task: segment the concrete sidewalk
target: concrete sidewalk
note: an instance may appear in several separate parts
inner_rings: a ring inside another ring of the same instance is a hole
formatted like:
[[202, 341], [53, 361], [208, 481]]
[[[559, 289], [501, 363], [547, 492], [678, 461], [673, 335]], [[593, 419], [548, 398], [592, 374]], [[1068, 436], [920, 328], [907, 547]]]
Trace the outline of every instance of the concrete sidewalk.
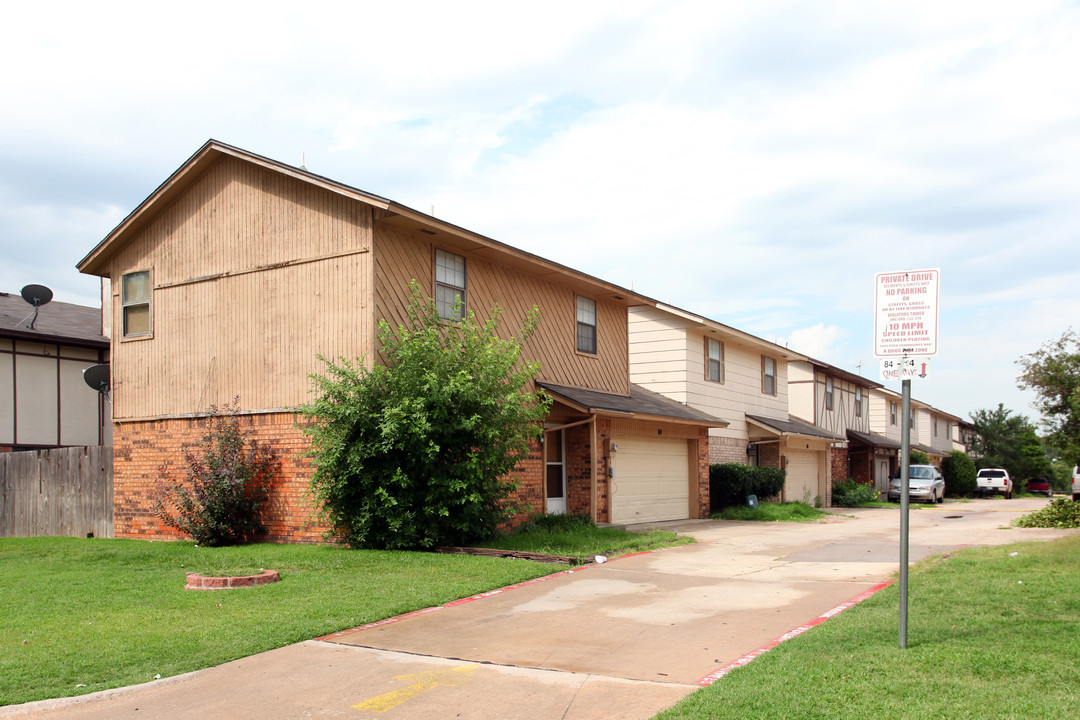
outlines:
[[[888, 580], [897, 569], [899, 512], [889, 509], [845, 511], [823, 524], [704, 522], [674, 523], [674, 529], [694, 535], [701, 543], [622, 558], [457, 603], [290, 646], [184, 676], [78, 698], [0, 708], [0, 718], [26, 716], [49, 718], [291, 718], [302, 717], [397, 718], [647, 718], [708, 682], [712, 674]], [[1008, 528], [1008, 520], [1045, 504], [1046, 500], [990, 500], [915, 509], [911, 513], [911, 561], [960, 547], [1049, 539], [1076, 532]]]

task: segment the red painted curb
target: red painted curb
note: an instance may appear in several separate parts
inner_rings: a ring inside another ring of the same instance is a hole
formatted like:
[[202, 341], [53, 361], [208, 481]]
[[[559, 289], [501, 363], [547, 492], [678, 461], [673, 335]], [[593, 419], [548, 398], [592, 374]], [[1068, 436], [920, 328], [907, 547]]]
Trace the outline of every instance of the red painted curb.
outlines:
[[746, 665], [756, 658], [778, 645], [799, 635], [865, 600], [892, 584], [891, 580], [875, 586], [855, 596], [849, 600], [829, 610], [807, 623], [799, 626], [759, 648], [739, 658], [702, 678], [697, 684], [703, 687], [709, 686], [733, 670]]

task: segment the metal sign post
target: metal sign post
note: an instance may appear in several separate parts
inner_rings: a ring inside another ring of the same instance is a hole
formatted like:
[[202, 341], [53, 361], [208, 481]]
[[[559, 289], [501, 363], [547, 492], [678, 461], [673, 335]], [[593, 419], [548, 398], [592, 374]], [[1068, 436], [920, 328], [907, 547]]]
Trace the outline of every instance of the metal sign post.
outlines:
[[902, 419], [900, 471], [901, 483], [900, 567], [899, 632], [899, 647], [903, 649], [907, 648], [908, 600], [909, 531], [909, 501], [910, 441], [911, 410], [910, 403], [910, 380], [906, 379], [902, 381]]
[[901, 649], [907, 649], [908, 607], [909, 524], [911, 402], [911, 377], [926, 378], [928, 361], [924, 357], [916, 358], [911, 356], [933, 356], [937, 353], [938, 298], [940, 279], [940, 269], [877, 273], [875, 280], [875, 356], [882, 358], [881, 371], [883, 381], [900, 379], [902, 383], [902, 417], [900, 471], [901, 518], [900, 523], [899, 644]]

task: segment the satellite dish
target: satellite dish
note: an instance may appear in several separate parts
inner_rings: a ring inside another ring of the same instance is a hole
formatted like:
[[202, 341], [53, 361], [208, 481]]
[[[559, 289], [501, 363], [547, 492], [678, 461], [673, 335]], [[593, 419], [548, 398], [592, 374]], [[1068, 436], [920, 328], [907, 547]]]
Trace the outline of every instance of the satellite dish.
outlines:
[[107, 400], [110, 383], [110, 366], [106, 364], [99, 364], [87, 368], [83, 370], [84, 382], [92, 389], [105, 395]]
[[50, 289], [41, 285], [31, 284], [22, 288], [21, 294], [23, 299], [34, 307], [34, 314], [28, 328], [33, 330], [38, 314], [39, 307], [48, 303], [52, 300], [53, 294]]
[[50, 289], [41, 285], [31, 284], [22, 288], [21, 293], [23, 299], [30, 304], [36, 307], [49, 303], [53, 299], [53, 294]]

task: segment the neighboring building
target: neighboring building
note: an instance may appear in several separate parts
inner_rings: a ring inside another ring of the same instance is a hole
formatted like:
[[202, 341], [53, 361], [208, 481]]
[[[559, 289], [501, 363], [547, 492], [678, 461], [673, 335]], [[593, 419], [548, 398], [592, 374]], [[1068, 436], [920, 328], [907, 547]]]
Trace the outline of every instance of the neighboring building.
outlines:
[[17, 293], [0, 293], [0, 452], [31, 450], [71, 446], [98, 446], [112, 443], [108, 403], [104, 397], [85, 384], [81, 372], [92, 365], [108, 363], [110, 341], [102, 334], [101, 311], [95, 308], [54, 301], [40, 307], [37, 319], [33, 321], [33, 308]]
[[953, 450], [954, 427], [961, 419], [932, 407], [914, 400], [912, 404], [917, 429], [920, 440], [919, 449], [926, 453], [935, 466], [940, 467], [942, 462]]
[[403, 324], [411, 280], [450, 318], [457, 297], [482, 320], [497, 304], [509, 325], [518, 322], [534, 305], [540, 307], [540, 325], [525, 349], [526, 358], [541, 361], [538, 385], [555, 398], [542, 438], [515, 475], [521, 480], [517, 498], [535, 511], [585, 513], [599, 522], [619, 523], [705, 517], [708, 512], [708, 428], [723, 426], [724, 421], [630, 385], [627, 351], [627, 307], [656, 303], [632, 292], [338, 182], [211, 140], [187, 161], [78, 264], [82, 272], [111, 279], [112, 385], [114, 440], [115, 527], [117, 537], [176, 537], [153, 516], [149, 498], [163, 463], [179, 464], [182, 446], [199, 438], [207, 409], [239, 397], [248, 429], [261, 441], [272, 445], [283, 460], [264, 519], [271, 540], [313, 541], [322, 535], [304, 498], [310, 471], [307, 442], [293, 409], [309, 400], [309, 376], [325, 369], [316, 356], [375, 359], [377, 322], [384, 319], [394, 327]]
[[871, 391], [883, 387], [880, 383], [813, 359], [790, 361], [788, 369], [789, 405], [791, 414], [845, 440], [833, 444], [831, 451], [831, 477], [833, 481], [851, 479], [887, 490], [887, 480], [901, 444], [871, 430]]
[[658, 304], [629, 308], [630, 347], [630, 374], [633, 382], [703, 412], [724, 418], [730, 424], [709, 430], [710, 458], [711, 463], [736, 462], [783, 468], [788, 475], [781, 499], [828, 505], [831, 497], [830, 446], [844, 438], [789, 414], [789, 364], [794, 361], [807, 361], [806, 357], [752, 335], [677, 308]]
[[[973, 425], [959, 418], [952, 426], [952, 437], [953, 449], [962, 451], [970, 455], [972, 454], [977, 433]], [[973, 455], [972, 459], [977, 459]]]

